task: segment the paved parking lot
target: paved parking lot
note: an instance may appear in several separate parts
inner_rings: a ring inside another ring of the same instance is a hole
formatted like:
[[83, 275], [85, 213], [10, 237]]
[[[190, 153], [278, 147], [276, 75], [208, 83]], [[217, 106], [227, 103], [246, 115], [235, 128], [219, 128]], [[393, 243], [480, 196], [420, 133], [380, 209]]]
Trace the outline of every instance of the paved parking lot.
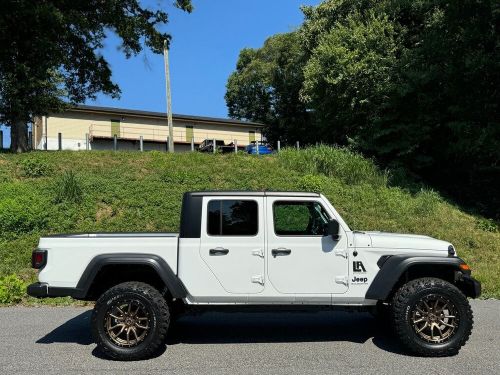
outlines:
[[369, 314], [334, 312], [308, 313], [276, 313], [270, 314], [216, 313], [182, 318], [170, 335], [167, 349], [158, 357], [150, 360], [137, 362], [116, 362], [103, 359], [96, 350], [89, 333], [90, 310], [85, 308], [34, 308], [16, 307], [0, 309], [0, 338], [2, 343], [0, 366], [4, 374], [22, 373], [59, 374], [77, 373], [194, 374], [306, 374], [310, 373], [355, 374], [500, 374], [500, 300], [472, 301], [475, 318], [475, 325], [472, 337], [458, 356], [446, 358], [420, 358], [409, 356], [402, 352], [397, 342], [376, 326], [375, 320]]

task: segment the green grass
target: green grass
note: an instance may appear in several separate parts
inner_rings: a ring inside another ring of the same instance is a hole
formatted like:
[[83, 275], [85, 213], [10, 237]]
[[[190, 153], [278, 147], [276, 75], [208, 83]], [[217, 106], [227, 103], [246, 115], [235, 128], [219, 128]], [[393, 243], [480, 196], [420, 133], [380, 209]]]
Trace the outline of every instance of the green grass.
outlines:
[[[474, 275], [483, 283], [484, 297], [500, 297], [500, 235], [496, 223], [466, 213], [442, 199], [437, 193], [425, 189], [414, 195], [402, 188], [388, 187], [389, 173], [380, 171], [371, 161], [349, 151], [321, 146], [301, 151], [287, 150], [276, 156], [220, 155], [193, 153], [180, 154], [123, 152], [36, 152], [20, 155], [0, 154], [0, 303], [39, 303], [19, 293], [19, 286], [11, 276], [25, 284], [35, 279], [36, 275], [30, 268], [30, 254], [41, 235], [65, 232], [126, 231], [178, 231], [182, 195], [185, 191], [212, 189], [321, 191], [329, 198], [353, 229], [405, 232], [424, 234], [452, 242], [457, 247], [459, 254], [471, 265]], [[48, 303], [66, 304], [69, 299], [59, 299]]]

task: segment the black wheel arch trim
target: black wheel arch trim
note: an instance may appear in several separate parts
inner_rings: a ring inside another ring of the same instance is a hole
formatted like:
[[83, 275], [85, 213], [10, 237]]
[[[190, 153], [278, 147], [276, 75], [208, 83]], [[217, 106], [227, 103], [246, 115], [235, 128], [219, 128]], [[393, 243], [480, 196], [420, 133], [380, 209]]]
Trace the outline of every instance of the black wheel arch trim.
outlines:
[[82, 275], [72, 295], [75, 299], [84, 299], [86, 298], [96, 276], [103, 267], [109, 265], [144, 265], [149, 266], [156, 271], [158, 275], [162, 280], [171, 294], [175, 298], [184, 298], [187, 294], [183, 284], [170, 267], [160, 256], [153, 254], [117, 253], [105, 254], [98, 255], [91, 260]]
[[[460, 271], [459, 265], [466, 263], [461, 258], [457, 257], [423, 256], [394, 255], [389, 257], [385, 256], [380, 258], [386, 257], [380, 264], [381, 268], [375, 277], [368, 289], [365, 296], [366, 299], [380, 300], [385, 301], [402, 275], [411, 267], [417, 265], [441, 265], [450, 267], [456, 271]], [[471, 296], [475, 298], [476, 296]]]

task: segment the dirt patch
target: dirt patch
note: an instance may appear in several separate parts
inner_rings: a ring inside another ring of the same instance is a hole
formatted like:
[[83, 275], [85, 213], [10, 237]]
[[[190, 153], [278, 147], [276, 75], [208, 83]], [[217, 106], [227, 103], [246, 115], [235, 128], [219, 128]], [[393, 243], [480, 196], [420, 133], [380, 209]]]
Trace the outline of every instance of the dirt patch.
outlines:
[[116, 215], [112, 207], [106, 204], [102, 203], [98, 205], [98, 208], [95, 217], [97, 222], [100, 222], [106, 219], [108, 219]]

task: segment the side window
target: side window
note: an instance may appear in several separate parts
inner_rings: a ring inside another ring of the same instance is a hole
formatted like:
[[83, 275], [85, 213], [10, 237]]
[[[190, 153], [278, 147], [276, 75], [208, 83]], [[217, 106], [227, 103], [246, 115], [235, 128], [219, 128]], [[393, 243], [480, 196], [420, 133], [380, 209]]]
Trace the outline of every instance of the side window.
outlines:
[[273, 206], [274, 228], [276, 234], [283, 236], [307, 236], [324, 235], [327, 224], [330, 218], [320, 203], [309, 201], [276, 201]]
[[208, 202], [207, 234], [214, 236], [255, 236], [258, 232], [258, 202], [250, 200], [212, 200]]

